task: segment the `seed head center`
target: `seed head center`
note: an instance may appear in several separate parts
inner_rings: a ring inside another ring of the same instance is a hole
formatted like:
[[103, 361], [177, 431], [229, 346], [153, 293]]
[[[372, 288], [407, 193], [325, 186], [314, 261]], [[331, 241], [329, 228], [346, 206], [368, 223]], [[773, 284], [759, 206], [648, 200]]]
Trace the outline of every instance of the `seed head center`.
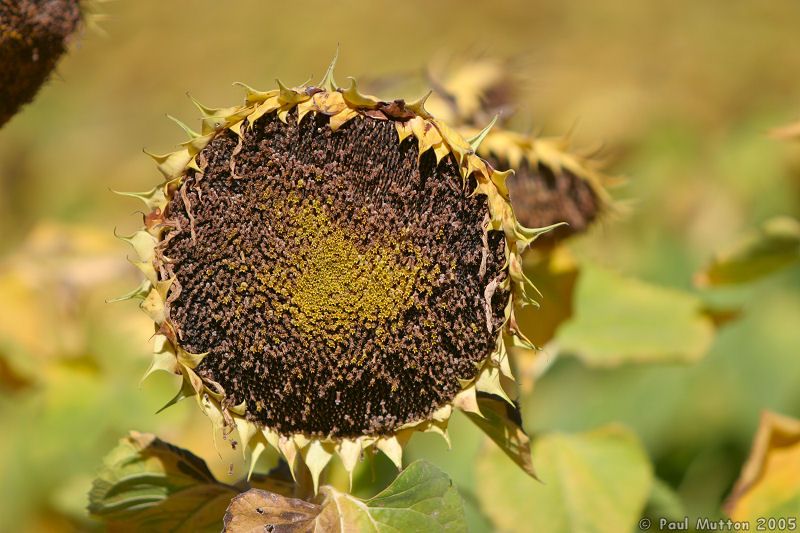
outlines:
[[[219, 134], [203, 152], [207, 164], [202, 175], [191, 171], [166, 210], [175, 226], [163, 241], [164, 279], [176, 278], [181, 290], [170, 294], [169, 316], [189, 353], [208, 353], [196, 370], [198, 376], [223, 388], [232, 405], [246, 404], [246, 417], [285, 435], [296, 433], [320, 436], [348, 437], [390, 435], [405, 425], [428, 419], [438, 408], [450, 403], [496, 346], [496, 332], [508, 300], [505, 291], [497, 290], [489, 303], [486, 289], [492, 280], [503, 281], [504, 243], [502, 232], [483, 233], [488, 203], [483, 196], [464, 194], [478, 185], [471, 177], [465, 190], [456, 160], [450, 156], [439, 163], [431, 150], [420, 157], [414, 139], [398, 142], [396, 126], [390, 122], [357, 117], [334, 133], [323, 114], [285, 122], [273, 114], [263, 117], [239, 135]], [[491, 328], [487, 328], [487, 304], [491, 305]]]
[[290, 300], [285, 304], [294, 324], [305, 334], [325, 339], [331, 347], [339, 344], [361, 329], [373, 330], [378, 338], [401, 327], [404, 312], [413, 305], [415, 290], [425, 290], [417, 284], [426, 277], [423, 270], [429, 265], [414, 246], [391, 235], [378, 236], [365, 244], [355, 232], [331, 221], [320, 202], [313, 201], [289, 210], [294, 241], [300, 244], [290, 262], [297, 265], [297, 274], [289, 283]]

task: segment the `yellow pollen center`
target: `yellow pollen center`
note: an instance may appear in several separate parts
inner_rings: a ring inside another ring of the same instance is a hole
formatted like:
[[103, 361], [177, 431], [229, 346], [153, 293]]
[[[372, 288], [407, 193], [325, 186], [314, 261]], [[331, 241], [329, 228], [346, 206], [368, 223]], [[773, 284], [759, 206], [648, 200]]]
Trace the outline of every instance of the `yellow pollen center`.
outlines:
[[331, 221], [319, 201], [307, 201], [300, 205], [290, 205], [286, 212], [290, 227], [289, 242], [301, 243], [289, 259], [290, 264], [297, 265], [296, 274], [287, 280], [288, 300], [283, 306], [301, 332], [313, 338], [323, 339], [331, 348], [344, 341], [360, 328], [374, 329], [377, 339], [400, 328], [403, 314], [414, 302], [414, 290], [420, 282], [430, 281], [429, 265], [418, 249], [398, 235], [376, 235], [364, 243], [356, 233]]

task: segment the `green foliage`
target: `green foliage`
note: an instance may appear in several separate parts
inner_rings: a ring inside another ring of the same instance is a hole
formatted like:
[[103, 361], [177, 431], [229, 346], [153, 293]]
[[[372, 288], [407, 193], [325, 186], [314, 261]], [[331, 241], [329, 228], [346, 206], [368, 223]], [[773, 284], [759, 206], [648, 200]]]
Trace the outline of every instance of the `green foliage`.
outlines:
[[772, 273], [796, 264], [800, 263], [800, 221], [787, 217], [778, 217], [766, 221], [755, 231], [750, 232], [728, 249], [718, 254], [706, 268], [697, 275], [697, 283], [707, 286], [718, 286], [742, 284], [758, 280]]
[[447, 475], [431, 464], [423, 461], [418, 461], [408, 466], [386, 489], [364, 503], [365, 507], [358, 510], [355, 514], [369, 515], [377, 531], [390, 531], [394, 529], [457, 532], [467, 530], [460, 497]]
[[647, 455], [635, 434], [621, 426], [608, 426], [587, 433], [575, 434], [552, 433], [542, 435], [533, 444], [533, 458], [542, 481], [538, 482], [524, 476], [491, 447], [487, 447], [478, 460], [477, 470], [479, 480], [477, 491], [482, 507], [497, 526], [506, 531], [568, 533], [590, 533], [631, 531], [641, 514], [650, 492], [653, 480]]
[[714, 335], [713, 323], [703, 312], [703, 303], [699, 298], [689, 293], [657, 286], [623, 276], [586, 263], [581, 273], [576, 293], [575, 317], [560, 329], [557, 338], [563, 352], [576, 355], [585, 363], [592, 366], [608, 367], [626, 363], [690, 362], [698, 360], [707, 352]]
[[651, 519], [656, 521], [660, 518], [664, 518], [668, 520], [677, 522], [683, 519], [687, 514], [686, 509], [680, 497], [672, 487], [668, 483], [656, 477], [653, 481], [652, 489], [645, 509], [643, 514]]

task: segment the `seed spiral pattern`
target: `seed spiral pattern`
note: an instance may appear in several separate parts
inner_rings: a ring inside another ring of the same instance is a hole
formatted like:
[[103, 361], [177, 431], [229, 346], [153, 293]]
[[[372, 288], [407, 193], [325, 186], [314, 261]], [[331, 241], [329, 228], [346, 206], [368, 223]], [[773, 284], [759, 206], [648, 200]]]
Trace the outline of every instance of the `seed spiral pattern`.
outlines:
[[503, 233], [485, 230], [486, 197], [471, 195], [475, 182], [464, 183], [452, 155], [437, 163], [432, 150], [421, 156], [413, 138], [400, 143], [393, 122], [357, 116], [337, 131], [329, 129], [325, 115], [307, 115], [298, 125], [293, 111], [285, 125], [273, 113], [262, 117], [239, 138], [231, 131], [217, 136], [197, 157], [202, 172], [189, 171], [167, 206], [166, 217], [171, 229], [160, 243], [157, 253], [161, 279], [174, 279], [166, 307], [181, 344], [192, 353], [208, 353], [196, 372], [225, 392], [229, 405], [247, 404], [246, 418], [281, 432], [340, 437], [389, 434], [405, 424], [426, 418], [462, 390], [460, 380], [475, 379], [479, 365], [493, 351], [508, 294], [485, 289], [505, 279]]

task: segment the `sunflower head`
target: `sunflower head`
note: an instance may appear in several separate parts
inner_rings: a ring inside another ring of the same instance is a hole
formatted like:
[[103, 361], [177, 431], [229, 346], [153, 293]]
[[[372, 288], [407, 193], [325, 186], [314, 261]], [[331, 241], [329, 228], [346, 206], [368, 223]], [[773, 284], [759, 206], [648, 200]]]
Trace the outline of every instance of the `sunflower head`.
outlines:
[[153, 156], [165, 179], [149, 193], [135, 194], [149, 206], [144, 229], [127, 239], [134, 247], [146, 281], [129, 296], [143, 299], [141, 306], [156, 323], [156, 347], [152, 368], [182, 375], [183, 387], [173, 402], [193, 395], [216, 426], [227, 434], [238, 430], [238, 440], [253, 451], [253, 461], [268, 444], [279, 450], [293, 469], [306, 465], [316, 485], [320, 472], [336, 453], [351, 473], [362, 451], [377, 447], [400, 466], [403, 445], [414, 431], [433, 431], [446, 436], [447, 423], [454, 406], [481, 418], [481, 400], [504, 399], [510, 405], [493, 422], [513, 419], [513, 379], [506, 356], [508, 345], [526, 342], [516, 329], [515, 310], [531, 301], [533, 288], [520, 269], [520, 253], [542, 232], [521, 227], [512, 212], [505, 183], [506, 176], [475, 155], [475, 146], [426, 111], [423, 102], [384, 101], [359, 93], [354, 80], [346, 90], [335, 84], [331, 67], [320, 84], [260, 91], [247, 87], [245, 104], [220, 110], [197, 105], [203, 115], [202, 126], [177, 152]]
[[466, 53], [458, 54], [449, 53], [438, 57], [429, 64], [426, 70], [427, 76], [434, 90], [427, 107], [434, 115], [454, 125], [466, 124], [472, 126], [484, 124], [497, 115], [506, 115], [517, 105], [524, 81], [515, 60]]
[[[515, 170], [514, 176], [507, 180], [511, 203], [520, 222], [530, 227], [543, 227], [566, 222], [541, 237], [536, 246], [550, 247], [573, 235], [584, 233], [595, 222], [604, 215], [613, 212], [614, 208], [606, 187], [614, 181], [600, 171], [600, 162], [569, 150], [569, 138], [539, 138], [495, 127], [488, 133], [478, 149], [478, 153], [494, 165]], [[465, 129], [467, 136], [475, 130]]]
[[49, 75], [64, 52], [71, 37], [79, 28], [82, 19], [80, 0], [0, 0], [0, 127], [18, 111], [21, 106], [31, 101]]

